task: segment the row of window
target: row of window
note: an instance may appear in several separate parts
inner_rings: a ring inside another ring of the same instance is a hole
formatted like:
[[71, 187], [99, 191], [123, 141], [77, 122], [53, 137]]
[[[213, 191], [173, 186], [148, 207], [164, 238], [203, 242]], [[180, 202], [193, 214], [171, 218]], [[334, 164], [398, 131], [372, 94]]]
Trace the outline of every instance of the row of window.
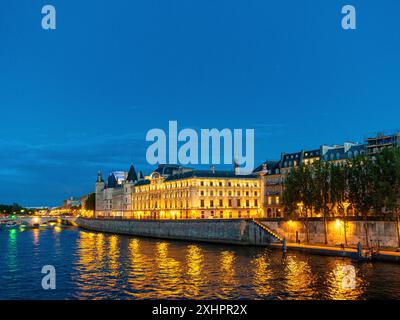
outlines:
[[[134, 209], [143, 210], [155, 208], [153, 209], [175, 209], [180, 208], [184, 209], [187, 208], [191, 208], [188, 201], [184, 202], [167, 202], [162, 205], [161, 206], [159, 202], [155, 201], [154, 203], [135, 203], [133, 206]], [[228, 201], [224, 203], [223, 199], [215, 200], [209, 200], [207, 203], [203, 198], [200, 202], [200, 208], [204, 208], [209, 207], [211, 208], [216, 207], [225, 207], [225, 205], [228, 207], [233, 207], [233, 203], [234, 203], [233, 199], [228, 199]], [[241, 208], [243, 204], [244, 207], [250, 207], [252, 203], [254, 207], [258, 207], [258, 199], [254, 199], [253, 201], [247, 200], [242, 202], [241, 199], [236, 199], [236, 206]]]
[[[234, 192], [232, 191], [222, 192], [224, 191], [213, 192], [215, 191], [211, 190], [208, 192], [201, 190], [200, 192], [200, 196], [207, 196], [207, 195], [211, 196], [215, 196], [217, 195], [222, 196], [227, 195], [225, 196], [230, 196], [234, 195]], [[252, 192], [248, 191], [246, 191], [242, 193], [244, 194], [242, 195], [248, 196], [258, 196], [258, 192], [256, 191]], [[241, 191], [237, 191], [236, 194], [237, 196], [241, 196], [242, 194]]]
[[[339, 153], [331, 153], [328, 157], [327, 153], [325, 156], [324, 154], [324, 160], [338, 160], [342, 158], [341, 154]], [[365, 151], [361, 150], [360, 152], [356, 151], [352, 152], [353, 151], [349, 151], [347, 154], [347, 158], [351, 158], [356, 157], [359, 155], [361, 155], [365, 154]]]
[[[163, 193], [153, 194], [139, 195], [134, 196], [134, 201], [140, 200], [159, 199], [179, 198], [188, 197], [190, 196], [190, 192], [176, 192], [172, 193]], [[211, 190], [207, 192], [208, 191], [201, 190], [199, 194], [201, 196], [234, 196], [235, 194], [238, 196], [257, 196], [259, 195], [257, 191], [252, 192], [250, 191], [246, 191], [244, 192], [238, 191], [235, 193], [232, 191], [217, 191]]]
[[[246, 182], [240, 182], [234, 183], [229, 181], [227, 182], [218, 181], [220, 182], [206, 181], [200, 181], [199, 184], [192, 182], [184, 182], [173, 184], [164, 184], [156, 185], [156, 184], [148, 186], [143, 187], [135, 188], [135, 192], [147, 192], [152, 190], [169, 189], [174, 189], [183, 187], [198, 186], [224, 187], [259, 187], [258, 181]], [[125, 189], [126, 193], [129, 190]]]
[[[213, 200], [209, 200], [208, 203], [208, 207], [212, 208], [216, 206], [217, 203], [219, 207], [224, 207], [224, 203], [222, 199], [219, 199], [218, 202]], [[200, 208], [205, 208], [206, 206], [206, 201], [203, 199], [201, 199], [200, 202]], [[241, 199], [236, 199], [236, 207], [241, 207], [242, 205]], [[228, 199], [227, 207], [232, 207], [233, 205], [233, 199]], [[250, 200], [245, 200], [244, 203], [245, 203], [245, 207], [250, 207]], [[255, 198], [253, 202], [255, 207], [258, 207], [258, 200], [256, 199]]]

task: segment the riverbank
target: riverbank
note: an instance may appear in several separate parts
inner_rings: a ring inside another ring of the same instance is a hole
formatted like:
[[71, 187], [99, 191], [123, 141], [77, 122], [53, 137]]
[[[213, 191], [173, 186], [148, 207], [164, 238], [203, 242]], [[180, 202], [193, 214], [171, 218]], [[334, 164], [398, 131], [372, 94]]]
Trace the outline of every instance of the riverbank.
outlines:
[[217, 243], [241, 245], [249, 245], [264, 246], [281, 241], [276, 235], [263, 225], [251, 219], [214, 219], [176, 220], [128, 220], [83, 218], [79, 217], [75, 222], [84, 229], [109, 233], [156, 238]]
[[267, 219], [260, 219], [261, 222], [266, 225], [269, 229], [273, 230], [289, 243], [306, 243], [312, 245], [317, 245], [326, 244], [331, 247], [337, 247], [343, 245], [347, 247], [356, 247], [359, 242], [366, 248], [371, 247], [391, 250], [399, 247], [399, 239], [396, 221], [368, 220], [361, 220], [354, 217], [350, 217], [345, 221], [338, 219], [329, 219], [325, 221], [321, 218], [312, 218], [299, 220]]
[[[286, 247], [287, 251], [294, 251], [305, 252], [311, 254], [320, 255], [337, 256], [346, 257], [350, 258], [354, 260], [359, 260], [358, 253], [356, 248], [346, 247], [344, 248], [332, 246], [319, 245], [315, 245], [292, 243], [286, 243]], [[365, 261], [380, 261], [385, 262], [400, 263], [400, 252], [384, 250], [375, 250], [371, 252], [370, 250], [363, 250], [363, 256]], [[283, 244], [274, 243], [267, 247], [278, 250], [283, 250]]]
[[[255, 246], [264, 246], [278, 250], [283, 250], [281, 240], [275, 237], [274, 230], [264, 228], [256, 221], [249, 219], [182, 220], [126, 220], [104, 219], [94, 219], [78, 218], [76, 222], [81, 228], [94, 231], [118, 234], [155, 238], [179, 240], [227, 244]], [[343, 257], [347, 257], [355, 260], [359, 260], [357, 249], [351, 246], [343, 248], [338, 246], [315, 244], [301, 244], [289, 241], [286, 244], [287, 251], [299, 251], [311, 254]], [[363, 249], [363, 260], [370, 261], [380, 261], [400, 263], [400, 252], [387, 250], [371, 251], [367, 249]]]

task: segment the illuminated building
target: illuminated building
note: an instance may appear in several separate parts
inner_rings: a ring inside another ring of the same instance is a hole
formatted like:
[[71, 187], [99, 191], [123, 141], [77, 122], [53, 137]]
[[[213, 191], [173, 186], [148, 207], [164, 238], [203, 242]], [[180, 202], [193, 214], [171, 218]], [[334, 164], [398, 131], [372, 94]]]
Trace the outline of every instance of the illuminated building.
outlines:
[[284, 175], [281, 171], [281, 161], [267, 161], [254, 170], [254, 172], [263, 177], [263, 181], [264, 209], [265, 217], [270, 218], [277, 218], [282, 217], [283, 213], [283, 208], [281, 204], [281, 199], [283, 192], [283, 187]]
[[244, 218], [263, 217], [263, 199], [261, 190], [262, 186], [260, 177], [254, 174], [250, 175], [239, 175], [232, 171], [196, 170], [175, 165], [160, 165], [148, 178], [129, 176], [119, 183], [112, 174], [106, 184], [99, 175], [96, 185], [96, 216], [133, 218], [138, 219], [177, 219]]
[[344, 163], [350, 159], [366, 153], [366, 146], [362, 144], [358, 144], [350, 142], [345, 142], [342, 146], [338, 145], [330, 146], [325, 145], [321, 146], [321, 161], [327, 161], [337, 163]]
[[282, 204], [282, 199], [284, 188], [284, 181], [287, 174], [291, 169], [302, 164], [311, 164], [320, 160], [320, 149], [314, 149], [316, 150], [303, 151], [292, 153], [282, 153], [280, 161], [266, 161], [254, 170], [254, 173], [263, 177], [263, 200], [265, 217], [270, 218], [282, 218], [283, 216], [284, 208]]
[[374, 137], [370, 137], [365, 140], [367, 144], [366, 145], [367, 154], [369, 155], [373, 155], [379, 152], [384, 148], [396, 147], [400, 147], [400, 132], [398, 132], [391, 134], [379, 133]]

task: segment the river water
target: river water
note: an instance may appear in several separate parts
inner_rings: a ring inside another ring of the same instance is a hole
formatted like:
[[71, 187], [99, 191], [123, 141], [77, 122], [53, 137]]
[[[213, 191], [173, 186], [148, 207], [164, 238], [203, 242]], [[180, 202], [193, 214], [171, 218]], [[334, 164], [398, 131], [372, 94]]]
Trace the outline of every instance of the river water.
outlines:
[[[344, 258], [309, 255], [298, 253], [289, 253], [283, 256], [282, 252], [263, 248], [220, 245], [151, 239], [105, 234], [87, 231], [72, 227], [62, 227], [22, 230], [16, 229], [0, 229], [0, 299], [155, 299], [159, 298], [176, 299], [376, 299], [400, 299], [400, 265], [385, 263], [360, 263]], [[44, 265], [53, 265], [56, 271], [56, 290], [43, 290], [41, 283], [44, 276], [41, 272]], [[344, 280], [349, 265], [355, 268], [355, 281], [350, 285]]]

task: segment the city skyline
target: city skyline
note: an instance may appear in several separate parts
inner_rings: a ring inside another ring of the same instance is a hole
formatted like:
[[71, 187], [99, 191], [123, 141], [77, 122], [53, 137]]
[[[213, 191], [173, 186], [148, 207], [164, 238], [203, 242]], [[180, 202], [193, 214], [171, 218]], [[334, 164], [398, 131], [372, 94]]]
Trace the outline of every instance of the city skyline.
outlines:
[[[153, 167], [145, 162], [146, 133], [153, 128], [167, 128], [169, 120], [177, 120], [183, 128], [232, 128], [255, 128], [255, 166], [267, 159], [279, 159], [280, 153], [317, 148], [323, 144], [340, 144], [348, 140], [362, 143], [366, 136], [382, 130], [397, 129], [400, 99], [397, 89], [399, 38], [399, 23], [396, 17], [400, 4], [387, 0], [378, 4], [353, 1], [358, 11], [358, 30], [346, 31], [340, 28], [341, 8], [337, 3], [321, 4], [311, 1], [274, 4], [230, 2], [229, 6], [225, 3], [203, 2], [201, 6], [182, 2], [168, 5], [160, 2], [138, 4], [120, 0], [113, 5], [121, 9], [114, 12], [104, 1], [76, 5], [72, 2], [52, 1], [57, 9], [57, 30], [45, 31], [40, 28], [41, 4], [33, 4], [8, 2], [2, 6], [0, 33], [4, 50], [0, 50], [0, 105], [2, 109], [0, 176], [0, 203], [18, 202], [25, 206], [59, 205], [62, 199], [91, 192], [99, 168], [105, 173], [122, 169], [133, 162], [138, 170], [149, 173]], [[379, 19], [383, 10], [385, 19]], [[194, 112], [185, 112], [189, 108]]]

